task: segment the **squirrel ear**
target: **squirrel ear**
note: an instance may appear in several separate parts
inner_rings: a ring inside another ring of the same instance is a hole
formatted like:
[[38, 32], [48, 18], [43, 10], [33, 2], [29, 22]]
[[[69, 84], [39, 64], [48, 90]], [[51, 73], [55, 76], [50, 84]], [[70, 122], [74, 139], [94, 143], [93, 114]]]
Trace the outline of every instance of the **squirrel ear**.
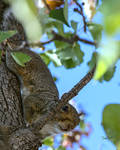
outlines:
[[67, 112], [68, 112], [69, 107], [66, 105], [62, 107], [62, 111]]

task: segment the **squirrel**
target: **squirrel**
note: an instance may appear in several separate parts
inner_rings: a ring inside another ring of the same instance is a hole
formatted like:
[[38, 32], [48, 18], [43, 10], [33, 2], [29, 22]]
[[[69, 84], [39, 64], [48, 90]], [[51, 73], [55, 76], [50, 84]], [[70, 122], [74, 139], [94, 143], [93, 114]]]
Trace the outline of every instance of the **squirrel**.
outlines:
[[[22, 25], [16, 20], [11, 12], [12, 11], [7, 11], [6, 10], [5, 15], [3, 22], [3, 26], [5, 31], [10, 29], [19, 31], [18, 32], [18, 33], [11, 38], [6, 41], [9, 43], [8, 49], [10, 48], [12, 50], [6, 50], [6, 65], [10, 71], [14, 73], [17, 76], [20, 83], [21, 89], [21, 94], [23, 105], [24, 116], [26, 124], [27, 125], [31, 125], [40, 120], [46, 116], [46, 113], [50, 112], [51, 105], [53, 105], [57, 104], [59, 99], [59, 95], [58, 91], [51, 74], [49, 70], [46, 65], [38, 54], [35, 53], [24, 47], [25, 48], [19, 48], [21, 49], [16, 51], [18, 52], [22, 52], [30, 56], [31, 60], [25, 64], [25, 68], [17, 64], [11, 55], [11, 52], [14, 52], [14, 50], [21, 46], [22, 42], [27, 40]], [[41, 128], [38, 132], [41, 140], [49, 136], [63, 132], [70, 131], [78, 125], [80, 121], [79, 116], [79, 115], [74, 107], [68, 103], [63, 107], [62, 106], [61, 110], [54, 115], [52, 120], [47, 122], [42, 129]]]
[[[24, 112], [25, 120], [29, 125], [31, 125], [41, 119], [44, 118], [45, 114], [49, 111], [51, 105], [58, 103], [59, 97], [58, 91], [51, 74], [46, 65], [38, 54], [37, 54], [33, 52], [28, 49], [22, 49], [18, 50], [30, 56], [31, 60], [25, 64], [25, 68], [17, 64], [13, 59], [9, 50], [6, 51], [6, 64], [9, 69], [10, 70], [17, 76], [20, 82], [21, 86], [21, 92], [23, 103]], [[79, 116], [79, 115], [74, 107], [68, 103], [58, 112], [54, 115], [54, 118], [45, 125], [39, 132], [41, 139], [43, 139], [48, 136], [56, 134], [67, 131], [70, 131], [77, 126], [80, 121]]]

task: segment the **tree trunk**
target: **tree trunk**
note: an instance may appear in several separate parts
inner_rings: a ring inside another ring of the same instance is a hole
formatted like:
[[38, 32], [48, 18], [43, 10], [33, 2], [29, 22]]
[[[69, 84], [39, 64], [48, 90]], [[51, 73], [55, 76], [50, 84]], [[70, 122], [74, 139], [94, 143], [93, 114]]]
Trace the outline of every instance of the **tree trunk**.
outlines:
[[[22, 101], [20, 93], [20, 86], [19, 81], [18, 81], [16, 76], [11, 72], [10, 72], [6, 66], [5, 60], [1, 62], [0, 67], [0, 150], [37, 150], [39, 146], [41, 146], [40, 140], [39, 139], [30, 129], [25, 127], [24, 117], [23, 116], [23, 112]], [[13, 29], [13, 31], [16, 27], [17, 25], [18, 34], [12, 38], [11, 37], [10, 42], [14, 44], [14, 40], [18, 38], [18, 41], [20, 41], [24, 40], [24, 31], [21, 25], [14, 20], [10, 19], [10, 20], [13, 24], [13, 25], [7, 20], [5, 20], [4, 15], [5, 10], [9, 7], [4, 1], [0, 0], [0, 29], [1, 31]], [[0, 45], [0, 48], [6, 49], [5, 47]], [[3, 20], [6, 21], [4, 27]], [[22, 43], [18, 43], [19, 44], [21, 44]], [[17, 44], [17, 42], [15, 43], [16, 44]]]
[[40, 145], [38, 138], [32, 133], [33, 132], [26, 128], [25, 128], [23, 116], [22, 102], [20, 94], [20, 90], [19, 83], [15, 75], [10, 72], [7, 68], [4, 62], [2, 62], [0, 66], [0, 149], [5, 150], [37, 150]]

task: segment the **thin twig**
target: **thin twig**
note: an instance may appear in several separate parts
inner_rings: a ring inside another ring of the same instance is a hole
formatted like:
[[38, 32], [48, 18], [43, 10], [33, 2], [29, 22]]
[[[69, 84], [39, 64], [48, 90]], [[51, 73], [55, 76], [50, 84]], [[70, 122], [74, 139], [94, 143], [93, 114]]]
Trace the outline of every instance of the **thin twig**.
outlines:
[[61, 41], [71, 44], [75, 44], [73, 43], [79, 41], [87, 44], [94, 45], [95, 47], [96, 43], [85, 39], [81, 38], [77, 35], [74, 35], [74, 36], [70, 38], [66, 38], [53, 31], [52, 30], [53, 38], [45, 42], [30, 43], [29, 45], [33, 47], [41, 47], [46, 44], [49, 44], [51, 42], [56, 41], [54, 40]]
[[[84, 32], [86, 32], [87, 26], [86, 20], [84, 15], [82, 6], [75, 0], [74, 1], [79, 8], [78, 10], [78, 8], [74, 8], [74, 11], [77, 12], [82, 16], [83, 20], [84, 28]], [[79, 9], [80, 9], [80, 10], [79, 11]]]
[[49, 40], [44, 42], [39, 42], [33, 43], [29, 43], [30, 46], [35, 47], [42, 47], [43, 45], [51, 43], [53, 40], [54, 42], [54, 38], [53, 38]]
[[73, 37], [71, 38], [66, 38], [60, 35], [54, 31], [52, 31], [53, 37], [54, 35], [54, 40], [62, 41], [67, 43], [72, 44], [74, 43], [74, 38]]
[[53, 31], [52, 32], [54, 36], [54, 38], [52, 39], [56, 40], [66, 42], [70, 44], [74, 44], [72, 43], [79, 41], [87, 44], [94, 45], [95, 47], [96, 43], [85, 39], [81, 38], [77, 35], [74, 35], [74, 36], [70, 38], [66, 38], [60, 35]]
[[40, 120], [34, 124], [33, 125], [33, 129], [31, 129], [37, 133], [41, 128], [42, 130], [42, 128], [48, 121], [52, 120], [53, 117], [55, 113], [59, 111], [67, 102], [68, 104], [69, 99], [70, 100], [77, 95], [78, 95], [78, 94], [82, 88], [90, 82], [93, 76], [95, 71], [95, 66], [89, 73], [88, 72], [86, 76], [84, 76], [84, 77], [81, 81], [80, 79], [80, 83], [79, 81], [68, 93], [63, 94], [63, 96], [62, 96], [60, 101], [58, 101], [58, 103], [53, 106], [52, 104], [50, 111], [51, 109], [51, 111], [47, 113], [45, 117], [41, 120]]
[[78, 41], [88, 44], [96, 46], [96, 43], [92, 41], [81, 38], [78, 36], [76, 36], [77, 41]]

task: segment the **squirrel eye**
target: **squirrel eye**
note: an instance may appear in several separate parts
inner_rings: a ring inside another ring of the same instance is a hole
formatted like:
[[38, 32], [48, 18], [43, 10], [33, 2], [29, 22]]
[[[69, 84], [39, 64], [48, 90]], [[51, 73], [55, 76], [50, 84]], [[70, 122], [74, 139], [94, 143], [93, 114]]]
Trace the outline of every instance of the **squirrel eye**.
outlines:
[[68, 112], [68, 106], [66, 105], [62, 107], [62, 109], [64, 112]]

